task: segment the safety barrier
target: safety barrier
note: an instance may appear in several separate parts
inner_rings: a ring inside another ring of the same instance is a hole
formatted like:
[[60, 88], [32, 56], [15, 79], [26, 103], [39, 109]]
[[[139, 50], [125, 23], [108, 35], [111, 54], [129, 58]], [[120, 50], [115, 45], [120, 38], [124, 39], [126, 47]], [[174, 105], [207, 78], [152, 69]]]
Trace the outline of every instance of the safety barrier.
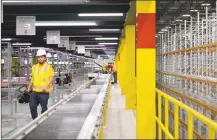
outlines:
[[53, 106], [49, 109], [34, 120], [22, 128], [21, 129], [10, 136], [6, 138], [3, 139], [22, 139], [30, 133], [44, 121], [50, 116], [57, 110], [59, 109], [57, 108], [63, 105], [73, 98], [83, 89], [87, 87], [95, 80], [96, 80], [97, 77], [91, 80], [92, 81], [87, 82], [82, 85], [81, 85], [74, 91], [66, 97], [58, 102], [58, 103]]
[[105, 82], [94, 104], [87, 118], [84, 123], [80, 132], [77, 137], [77, 139], [103, 139], [103, 131], [104, 127], [106, 124], [106, 118], [108, 106], [108, 102], [111, 84], [111, 74], [108, 79]]
[[[197, 119], [206, 125], [208, 129], [208, 135], [207, 139], [216, 139], [217, 125], [217, 123], [216, 122], [201, 114], [179, 101], [167, 94], [163, 92], [158, 89], [156, 89], [157, 96], [157, 113], [156, 117], [157, 127], [157, 135], [158, 139], [162, 139], [162, 137], [164, 137], [163, 139], [180, 139], [180, 129], [181, 123], [179, 119], [179, 111], [180, 113], [182, 109], [183, 110], [187, 112], [187, 131], [187, 138], [189, 139], [193, 139], [194, 137], [194, 119]], [[172, 130], [169, 128], [171, 127], [169, 123], [169, 114], [171, 114], [171, 113], [174, 115], [173, 124], [172, 128], [173, 127], [174, 129], [172, 133]], [[173, 105], [174, 108], [172, 112], [169, 108], [169, 103], [173, 104]], [[164, 105], [164, 110], [162, 110], [162, 105]], [[162, 113], [163, 111], [164, 113], [164, 114]]]

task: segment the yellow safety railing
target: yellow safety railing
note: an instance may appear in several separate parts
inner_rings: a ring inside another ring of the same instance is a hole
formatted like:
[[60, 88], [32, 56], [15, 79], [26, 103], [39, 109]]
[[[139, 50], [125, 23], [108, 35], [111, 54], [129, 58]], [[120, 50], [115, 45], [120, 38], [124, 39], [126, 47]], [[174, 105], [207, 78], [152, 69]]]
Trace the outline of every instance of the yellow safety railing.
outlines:
[[108, 108], [108, 104], [110, 99], [111, 87], [111, 81], [110, 81], [108, 89], [108, 94], [107, 95], [106, 102], [103, 115], [103, 120], [100, 130], [99, 139], [104, 139], [104, 127], [106, 126], [107, 122], [107, 118]]
[[[187, 123], [188, 131], [187, 130], [188, 135], [188, 139], [193, 139], [194, 128], [193, 123], [194, 123], [193, 120], [196, 119], [197, 119], [203, 123], [208, 127], [208, 139], [216, 139], [217, 125], [217, 123], [214, 121], [203, 115], [191, 108], [179, 101], [167, 94], [163, 92], [156, 88], [158, 106], [157, 107], [158, 113], [156, 117], [156, 121], [158, 126], [158, 139], [162, 139], [162, 132], [164, 132], [166, 140], [167, 139], [180, 139], [179, 136], [179, 128], [181, 121], [180, 123], [179, 117], [179, 113], [180, 109], [181, 109], [187, 112], [188, 119]], [[174, 106], [174, 135], [170, 133], [169, 128], [169, 102], [173, 104]], [[165, 114], [164, 119], [165, 122], [163, 124], [162, 119], [162, 100], [164, 97], [164, 110]]]

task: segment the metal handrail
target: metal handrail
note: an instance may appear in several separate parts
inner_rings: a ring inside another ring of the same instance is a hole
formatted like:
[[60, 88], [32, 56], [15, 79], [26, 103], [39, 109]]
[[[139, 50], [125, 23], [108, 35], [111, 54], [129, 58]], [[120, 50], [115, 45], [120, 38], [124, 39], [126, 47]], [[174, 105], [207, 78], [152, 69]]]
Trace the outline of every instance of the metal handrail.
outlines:
[[[105, 100], [108, 87], [111, 77], [110, 75], [109, 77], [105, 82], [92, 108], [88, 116], [85, 121], [79, 134], [77, 137], [77, 139], [92, 139], [94, 134], [95, 128], [96, 130], [99, 126], [100, 128], [100, 122], [102, 122], [103, 111], [105, 110], [101, 109], [105, 106]], [[95, 135], [94, 138], [95, 139], [97, 139]]]
[[88, 82], [83, 85], [82, 85], [76, 90], [63, 99], [59, 101], [59, 102], [42, 114], [33, 121], [28, 124], [18, 131], [11, 136], [10, 136], [7, 138], [4, 139], [21, 139], [23, 138], [31, 132], [41, 123], [45, 120], [53, 113], [54, 113], [57, 108], [58, 107], [66, 103], [70, 100], [78, 93], [84, 88], [89, 86], [97, 77]]
[[[156, 89], [156, 91], [158, 95], [158, 118], [156, 115], [156, 120], [159, 126], [160, 126], [159, 128], [160, 130], [158, 131], [159, 135], [159, 139], [161, 139], [161, 129], [167, 135], [165, 136], [171, 139], [178, 139], [179, 137], [179, 115], [179, 108], [185, 110], [188, 114], [188, 121], [187, 125], [188, 129], [188, 139], [193, 139], [193, 119], [195, 118], [199, 120], [208, 126], [209, 135], [208, 136], [209, 139], [215, 139], [215, 133], [217, 130], [217, 123], [214, 121], [203, 115], [191, 108], [179, 101], [167, 94], [163, 92], [158, 89]], [[165, 114], [165, 121], [165, 125], [162, 123], [161, 118], [162, 114], [161, 107], [161, 102], [162, 96], [165, 100], [165, 113], [168, 113], [169, 109], [168, 104], [170, 102], [174, 104], [175, 105], [175, 109], [174, 114], [175, 118], [174, 120], [175, 128], [174, 133], [175, 131], [175, 136], [173, 137], [170, 132], [169, 130], [168, 119], [169, 115], [167, 114]]]

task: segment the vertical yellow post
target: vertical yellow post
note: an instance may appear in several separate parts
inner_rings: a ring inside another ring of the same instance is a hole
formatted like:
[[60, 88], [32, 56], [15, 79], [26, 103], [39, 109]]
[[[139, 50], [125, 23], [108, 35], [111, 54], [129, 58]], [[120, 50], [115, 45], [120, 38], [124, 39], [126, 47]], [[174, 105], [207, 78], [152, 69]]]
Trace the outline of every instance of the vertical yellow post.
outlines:
[[104, 139], [104, 130], [103, 126], [101, 126], [100, 131], [99, 139]]
[[126, 80], [125, 84], [126, 94], [126, 109], [135, 109], [136, 101], [136, 89], [135, 69], [135, 25], [126, 25], [125, 30], [125, 38], [126, 60], [127, 64], [126, 65]]
[[156, 111], [155, 106], [155, 87], [156, 79], [155, 81], [156, 75], [156, 54], [155, 43], [156, 17], [155, 13], [156, 9], [156, 0], [145, 1], [137, 0], [136, 3], [136, 11], [137, 15], [136, 20], [137, 24], [136, 29], [137, 46], [136, 47], [136, 82], [137, 104], [137, 139], [156, 139], [156, 128], [155, 115]]
[[118, 82], [120, 82], [121, 92], [123, 96], [126, 92], [126, 84], [125, 86], [126, 80], [126, 51], [125, 42], [125, 38], [123, 38], [121, 39], [120, 50], [119, 48], [121, 57], [120, 62], [119, 69], [118, 73], [120, 81]]
[[123, 57], [122, 65], [123, 63], [122, 71], [123, 75], [122, 76], [122, 81], [123, 85], [122, 90], [122, 94], [125, 95], [126, 93], [126, 75], [127, 77], [126, 70], [126, 63], [127, 65], [126, 59], [127, 57], [126, 52], [125, 39], [123, 39], [123, 47], [122, 45], [123, 49], [123, 53], [122, 51]]
[[122, 56], [122, 51], [121, 53], [122, 49], [121, 51], [122, 47], [122, 41], [120, 41], [120, 44], [117, 55], [118, 62], [117, 69], [117, 73], [118, 81], [121, 89], [122, 87], [122, 81], [121, 76], [122, 78], [121, 74], [122, 76], [122, 71], [120, 70], [122, 70], [121, 66]]

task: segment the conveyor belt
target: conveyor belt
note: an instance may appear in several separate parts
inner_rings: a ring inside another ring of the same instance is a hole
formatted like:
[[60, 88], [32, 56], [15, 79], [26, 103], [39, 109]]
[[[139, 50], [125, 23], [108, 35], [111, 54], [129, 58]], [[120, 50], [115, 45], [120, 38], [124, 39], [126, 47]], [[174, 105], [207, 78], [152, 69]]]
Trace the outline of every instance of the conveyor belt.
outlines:
[[58, 108], [57, 109], [49, 118], [42, 123], [34, 130], [28, 135], [23, 139], [76, 139], [82, 127], [84, 122], [90, 111], [96, 99], [97, 95], [98, 94], [86, 93], [80, 93], [69, 101], [68, 103]]

